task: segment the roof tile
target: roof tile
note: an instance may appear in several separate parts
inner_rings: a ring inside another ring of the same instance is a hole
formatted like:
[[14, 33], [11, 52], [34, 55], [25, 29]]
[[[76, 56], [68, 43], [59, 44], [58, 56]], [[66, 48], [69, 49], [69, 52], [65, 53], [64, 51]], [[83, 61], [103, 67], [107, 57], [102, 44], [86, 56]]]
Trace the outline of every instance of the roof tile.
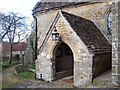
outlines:
[[[23, 42], [19, 42], [21, 43], [14, 44], [13, 49], [13, 51], [22, 51], [20, 50], [24, 51], [25, 51], [25, 50], [27, 47], [27, 43]], [[9, 51], [9, 42], [3, 42], [2, 45], [3, 51]]]
[[112, 50], [112, 46], [107, 40], [97, 27], [92, 21], [88, 20], [78, 16], [65, 12], [62, 11], [63, 16], [64, 16], [71, 26], [76, 33], [81, 39], [88, 48], [90, 50], [95, 53], [100, 53], [111, 52]]

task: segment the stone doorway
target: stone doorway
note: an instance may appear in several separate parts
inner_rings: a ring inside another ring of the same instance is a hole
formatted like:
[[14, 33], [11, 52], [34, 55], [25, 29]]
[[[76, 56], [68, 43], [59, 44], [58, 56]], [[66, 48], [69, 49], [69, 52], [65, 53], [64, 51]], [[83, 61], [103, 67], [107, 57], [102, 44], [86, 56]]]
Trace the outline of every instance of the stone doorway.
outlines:
[[[72, 76], [74, 71], [74, 66], [73, 53], [69, 46], [66, 44], [62, 42], [62, 43], [55, 48], [54, 55], [55, 59], [54, 57], [55, 63], [55, 69], [54, 67], [55, 71], [55, 79], [60, 79], [67, 76]], [[72, 78], [71, 78], [72, 80], [74, 79]]]

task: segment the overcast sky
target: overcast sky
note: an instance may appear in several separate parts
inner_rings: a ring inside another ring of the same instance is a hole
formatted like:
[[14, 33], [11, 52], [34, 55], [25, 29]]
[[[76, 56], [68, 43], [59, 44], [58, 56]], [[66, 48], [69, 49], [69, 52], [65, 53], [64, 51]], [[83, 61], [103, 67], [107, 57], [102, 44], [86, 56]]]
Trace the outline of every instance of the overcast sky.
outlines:
[[25, 16], [30, 17], [28, 18], [32, 19], [32, 15], [30, 14], [32, 14], [32, 10], [34, 6], [35, 6], [38, 1], [41, 1], [39, 0], [0, 0], [0, 12], [5, 12], [5, 13], [9, 11], [19, 12]]

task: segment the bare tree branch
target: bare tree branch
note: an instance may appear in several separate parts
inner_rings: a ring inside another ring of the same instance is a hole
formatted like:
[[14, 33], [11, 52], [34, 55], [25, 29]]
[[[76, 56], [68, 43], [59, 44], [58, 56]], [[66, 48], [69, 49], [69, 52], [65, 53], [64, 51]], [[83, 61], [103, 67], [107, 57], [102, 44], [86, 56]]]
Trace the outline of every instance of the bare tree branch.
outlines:
[[11, 64], [12, 56], [12, 52], [13, 44], [16, 38], [18, 39], [17, 42], [23, 41], [28, 35], [29, 34], [28, 31], [30, 31], [29, 27], [26, 23], [26, 17], [23, 16], [23, 17], [18, 14], [20, 13], [9, 12], [7, 15], [3, 14], [0, 15], [1, 16], [0, 23], [1, 28], [0, 29], [1, 29], [0, 33], [1, 39], [4, 39], [6, 36], [8, 38], [10, 47], [10, 56], [9, 61]]

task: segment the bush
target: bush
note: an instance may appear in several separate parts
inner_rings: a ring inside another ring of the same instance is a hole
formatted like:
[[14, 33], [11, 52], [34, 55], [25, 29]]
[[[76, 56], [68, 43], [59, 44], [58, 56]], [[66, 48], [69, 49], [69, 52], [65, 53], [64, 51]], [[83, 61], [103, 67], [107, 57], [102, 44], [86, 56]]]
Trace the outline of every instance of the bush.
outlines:
[[16, 62], [11, 62], [11, 64], [8, 62], [2, 62], [2, 67], [12, 66], [19, 63]]
[[30, 69], [35, 69], [37, 67], [33, 66], [29, 66]]
[[12, 57], [15, 57], [19, 62], [20, 58], [19, 54], [17, 54]]
[[33, 72], [21, 72], [17, 74], [16, 75], [16, 76], [24, 78], [35, 78], [35, 73]]

